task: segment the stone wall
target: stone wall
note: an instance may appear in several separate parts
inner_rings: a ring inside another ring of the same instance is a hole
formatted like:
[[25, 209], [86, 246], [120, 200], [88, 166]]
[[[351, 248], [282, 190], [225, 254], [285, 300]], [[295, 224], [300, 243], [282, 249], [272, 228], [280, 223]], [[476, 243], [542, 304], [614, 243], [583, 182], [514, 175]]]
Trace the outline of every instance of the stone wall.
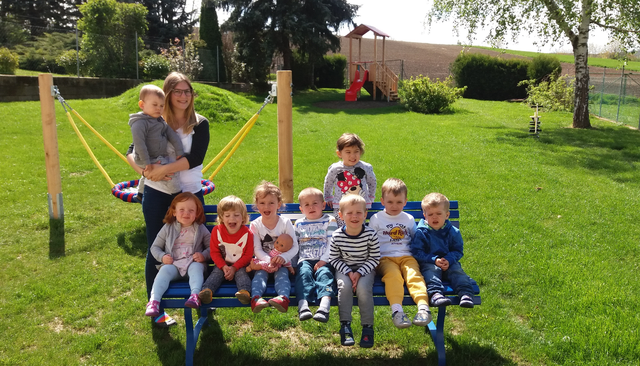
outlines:
[[[127, 90], [145, 81], [138, 79], [112, 79], [100, 78], [54, 77], [53, 82], [58, 88], [62, 96], [67, 100], [76, 99], [90, 99], [107, 98], [119, 95]], [[0, 102], [23, 101], [39, 101], [38, 76], [24, 76], [0, 75]], [[247, 84], [235, 83], [226, 83], [204, 82], [202, 83], [218, 87], [235, 92], [243, 91], [247, 92], [251, 86]]]

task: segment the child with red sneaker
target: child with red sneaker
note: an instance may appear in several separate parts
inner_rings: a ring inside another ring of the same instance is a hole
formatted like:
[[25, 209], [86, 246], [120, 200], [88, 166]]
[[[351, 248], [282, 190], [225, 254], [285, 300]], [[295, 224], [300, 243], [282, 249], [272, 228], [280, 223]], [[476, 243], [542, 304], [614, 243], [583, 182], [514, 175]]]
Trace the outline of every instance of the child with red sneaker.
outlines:
[[220, 200], [217, 206], [217, 218], [218, 224], [211, 231], [211, 258], [216, 265], [203, 285], [199, 295], [200, 300], [206, 304], [211, 303], [213, 294], [220, 286], [224, 279], [235, 282], [238, 290], [235, 295], [242, 304], [249, 304], [251, 281], [245, 269], [250, 262], [253, 254], [253, 235], [246, 226], [249, 221], [245, 203], [239, 198], [235, 196], [227, 196]]
[[200, 201], [193, 193], [183, 192], [174, 198], [163, 220], [165, 224], [158, 234], [150, 249], [151, 255], [160, 262], [158, 275], [155, 277], [145, 315], [152, 317], [160, 316], [159, 306], [160, 300], [171, 282], [188, 277], [191, 291], [191, 295], [185, 303], [186, 307], [195, 308], [200, 307], [200, 301], [198, 297], [198, 293], [202, 287], [203, 279], [207, 261], [210, 257], [209, 248], [210, 234], [204, 224], [205, 218], [203, 207]]
[[[264, 261], [268, 260], [274, 264], [282, 265], [291, 261], [298, 254], [298, 245], [293, 225], [289, 219], [280, 216], [276, 213], [283, 203], [281, 190], [272, 183], [264, 181], [256, 187], [254, 194], [254, 205], [261, 216], [250, 223], [250, 229], [254, 236], [254, 254], [257, 259]], [[252, 281], [251, 308], [254, 313], [258, 313], [270, 305], [281, 312], [287, 312], [289, 304], [289, 298], [291, 287], [288, 268], [281, 266], [274, 274], [276, 292], [278, 296], [267, 301], [261, 297], [265, 293], [269, 273], [264, 270], [257, 270]], [[290, 250], [272, 258], [268, 255], [274, 248], [274, 244], [280, 235], [287, 233], [293, 240], [293, 245]]]

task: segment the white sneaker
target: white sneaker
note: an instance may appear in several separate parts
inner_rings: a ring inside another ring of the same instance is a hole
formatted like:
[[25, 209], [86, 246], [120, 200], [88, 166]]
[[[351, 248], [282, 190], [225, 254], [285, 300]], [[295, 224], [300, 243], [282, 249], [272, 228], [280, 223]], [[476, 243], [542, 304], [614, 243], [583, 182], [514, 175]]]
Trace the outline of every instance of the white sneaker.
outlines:
[[411, 323], [405, 313], [397, 311], [392, 314], [393, 325], [400, 329], [402, 329], [407, 328], [411, 326]]
[[413, 320], [413, 324], [417, 326], [427, 326], [432, 320], [432, 316], [430, 311], [428, 310], [419, 310]]

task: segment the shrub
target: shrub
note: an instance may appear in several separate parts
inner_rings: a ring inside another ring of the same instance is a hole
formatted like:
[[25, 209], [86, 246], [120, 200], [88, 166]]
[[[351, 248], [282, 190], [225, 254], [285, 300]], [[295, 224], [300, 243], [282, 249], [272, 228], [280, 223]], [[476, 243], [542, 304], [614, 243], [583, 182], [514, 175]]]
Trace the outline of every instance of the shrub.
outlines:
[[79, 62], [80, 70], [80, 75], [88, 75], [89, 69], [87, 63], [87, 57], [81, 50], [78, 54], [75, 50], [68, 50], [59, 56], [56, 60], [57, 65], [65, 69], [66, 73], [74, 75], [78, 73], [78, 60]]
[[345, 72], [347, 64], [347, 59], [344, 55], [336, 54], [331, 56], [325, 55], [320, 64], [316, 66], [315, 73], [315, 83], [318, 88], [345, 88]]
[[154, 55], [149, 56], [142, 61], [143, 65], [143, 74], [146, 79], [163, 79], [168, 75], [171, 70], [171, 62], [166, 58], [160, 55]]
[[9, 74], [13, 75], [18, 67], [19, 63], [19, 57], [8, 49], [3, 47], [4, 48], [0, 48], [0, 74]]
[[415, 80], [412, 76], [409, 81], [401, 81], [398, 90], [400, 101], [407, 109], [421, 113], [440, 113], [449, 110], [451, 104], [463, 95], [466, 87], [458, 88], [452, 87], [452, 78], [448, 77], [443, 83], [438, 79], [434, 82], [427, 77], [420, 75]]
[[534, 57], [528, 66], [528, 70], [527, 74], [530, 79], [536, 80], [536, 83], [546, 80], [556, 79], [560, 76], [562, 69], [561, 63], [557, 57], [543, 54], [538, 56]]
[[473, 54], [461, 53], [451, 65], [450, 70], [458, 87], [468, 86], [463, 97], [484, 100], [503, 100], [526, 97], [526, 90], [524, 86], [519, 86], [519, 82], [529, 79], [527, 78], [528, 61], [521, 59], [504, 59], [481, 54]]
[[192, 80], [196, 80], [203, 68], [203, 66], [199, 59], [199, 56], [197, 50], [201, 46], [201, 42], [195, 39], [192, 34], [184, 38], [184, 48], [180, 45], [181, 41], [176, 37], [168, 49], [161, 49], [161, 55], [169, 61], [171, 66], [171, 70], [181, 72], [187, 76]]
[[75, 50], [76, 46], [75, 34], [71, 33], [45, 33], [41, 36], [36, 37], [32, 40], [23, 44], [16, 46], [15, 51], [19, 56], [19, 64], [21, 69], [46, 72], [59, 73], [65, 73], [65, 68], [57, 64], [57, 59], [68, 50]]
[[537, 105], [542, 106], [545, 110], [552, 111], [567, 111], [572, 112], [574, 108], [574, 100], [575, 78], [568, 75], [560, 77], [553, 77], [548, 81], [543, 81], [536, 85], [535, 80], [529, 80], [519, 83], [522, 85], [526, 85], [528, 96], [524, 102], [532, 106]]

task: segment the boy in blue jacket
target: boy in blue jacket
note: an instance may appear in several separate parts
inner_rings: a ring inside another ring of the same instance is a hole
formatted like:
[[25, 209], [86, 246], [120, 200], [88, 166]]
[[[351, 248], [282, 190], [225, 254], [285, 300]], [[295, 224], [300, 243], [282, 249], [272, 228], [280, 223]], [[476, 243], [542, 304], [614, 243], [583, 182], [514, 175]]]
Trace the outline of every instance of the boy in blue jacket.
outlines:
[[420, 269], [426, 283], [431, 306], [446, 306], [451, 304], [451, 300], [443, 295], [444, 289], [442, 282], [443, 277], [448, 278], [454, 290], [460, 297], [460, 306], [468, 308], [474, 307], [472, 295], [473, 291], [469, 278], [463, 270], [459, 262], [463, 255], [463, 241], [459, 229], [452, 225], [448, 219], [450, 214], [449, 209], [449, 201], [446, 196], [439, 193], [430, 193], [423, 198], [421, 205], [425, 219], [421, 219], [417, 227], [415, 236], [411, 244], [411, 252], [420, 265]]

